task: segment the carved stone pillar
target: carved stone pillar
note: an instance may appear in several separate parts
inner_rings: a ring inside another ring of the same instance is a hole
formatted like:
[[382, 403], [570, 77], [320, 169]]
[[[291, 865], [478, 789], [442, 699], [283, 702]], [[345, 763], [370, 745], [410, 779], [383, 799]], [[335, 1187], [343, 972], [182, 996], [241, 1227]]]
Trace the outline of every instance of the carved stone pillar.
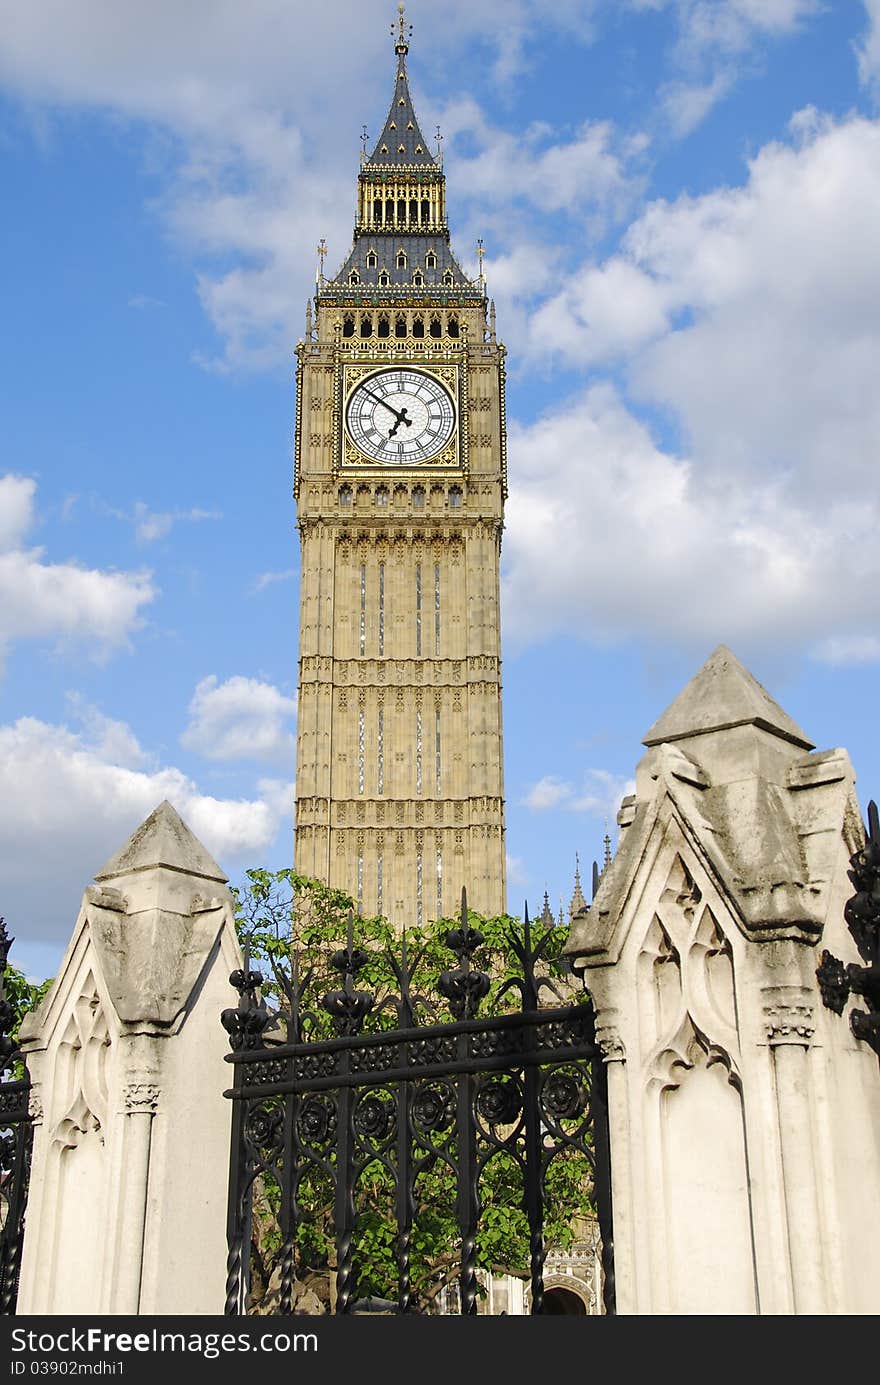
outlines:
[[618, 1314], [636, 1312], [635, 1254], [630, 1170], [631, 1154], [630, 1125], [627, 1096], [626, 1053], [614, 1016], [608, 1010], [597, 1013], [596, 1038], [606, 1066], [613, 1220], [613, 1250], [616, 1308]]
[[121, 1314], [135, 1314], [139, 1313], [149, 1184], [152, 1125], [159, 1105], [160, 1089], [157, 1083], [139, 1075], [124, 1085], [122, 1114], [123, 1184], [121, 1204], [119, 1250], [114, 1279], [114, 1309]]
[[824, 1261], [813, 1149], [813, 1121], [810, 1106], [809, 1051], [815, 1031], [813, 997], [806, 991], [794, 987], [765, 989], [763, 1010], [773, 1069], [783, 1180], [794, 1311], [798, 1314], [823, 1314], [828, 1311], [827, 1294], [822, 1270]]

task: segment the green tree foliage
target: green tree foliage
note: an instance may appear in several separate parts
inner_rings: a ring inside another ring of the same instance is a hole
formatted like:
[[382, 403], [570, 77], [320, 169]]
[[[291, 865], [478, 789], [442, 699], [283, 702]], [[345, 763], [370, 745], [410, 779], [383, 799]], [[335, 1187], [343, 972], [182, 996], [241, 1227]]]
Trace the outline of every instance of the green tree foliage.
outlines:
[[16, 1042], [22, 1021], [28, 1013], [38, 1008], [52, 983], [53, 977], [38, 983], [30, 982], [19, 969], [7, 963], [4, 979], [5, 985], [5, 998], [10, 1005], [14, 1016], [10, 1036]]
[[[332, 1020], [320, 1004], [323, 996], [340, 986], [340, 974], [331, 966], [332, 953], [344, 944], [354, 906], [350, 895], [292, 871], [250, 870], [244, 887], [236, 891], [238, 928], [251, 962], [265, 977], [263, 994], [280, 1015], [270, 1037], [283, 1042], [290, 1003], [286, 980], [292, 971], [306, 985], [300, 1025], [306, 1040], [332, 1034]], [[417, 1216], [413, 1231], [411, 1269], [414, 1308], [434, 1312], [439, 1291], [457, 1278], [459, 1255], [454, 1176], [439, 1159], [422, 1170], [416, 1182]], [[528, 1264], [528, 1227], [521, 1203], [520, 1172], [511, 1156], [500, 1152], [488, 1160], [479, 1185], [482, 1203], [477, 1262], [482, 1270], [526, 1275]], [[396, 1234], [393, 1177], [378, 1160], [363, 1169], [357, 1191], [356, 1275], [358, 1296], [396, 1298]], [[399, 979], [388, 953], [401, 957], [401, 938], [384, 918], [354, 919], [354, 942], [368, 958], [356, 978], [356, 987], [375, 996], [369, 1029], [395, 1029], [402, 1021], [392, 999], [399, 991]], [[545, 1243], [565, 1252], [585, 1219], [592, 1219], [590, 1167], [585, 1157], [573, 1150], [558, 1155], [549, 1166], [546, 1182]], [[431, 997], [435, 1012], [417, 1010], [417, 1022], [432, 1023], [451, 1019], [436, 985], [441, 972], [456, 964], [444, 940], [459, 919], [445, 919], [406, 931], [405, 946], [413, 996]], [[334, 1267], [331, 1180], [316, 1169], [300, 1189], [301, 1224], [298, 1231], [299, 1274], [310, 1279]], [[508, 916], [486, 918], [470, 912], [469, 921], [486, 939], [473, 961], [494, 978], [484, 1011], [520, 971], [510, 946], [509, 933], [523, 926]], [[278, 1189], [264, 1186], [256, 1201], [261, 1210], [255, 1238], [254, 1299], [269, 1287], [280, 1240], [271, 1213], [278, 1210]], [[544, 967], [560, 994], [549, 1003], [571, 1003], [576, 999], [558, 963], [567, 932], [556, 926], [545, 942]], [[518, 1009], [519, 993], [508, 986], [501, 1004]], [[533, 925], [533, 946], [552, 930]]]

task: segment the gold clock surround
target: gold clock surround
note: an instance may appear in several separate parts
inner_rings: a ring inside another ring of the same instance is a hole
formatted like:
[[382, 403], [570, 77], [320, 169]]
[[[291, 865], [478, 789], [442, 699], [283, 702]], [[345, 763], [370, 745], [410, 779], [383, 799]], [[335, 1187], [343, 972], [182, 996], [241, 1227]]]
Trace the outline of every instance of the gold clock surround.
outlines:
[[[356, 470], [360, 474], [381, 476], [415, 474], [421, 475], [459, 473], [466, 478], [468, 471], [468, 448], [467, 351], [466, 342], [455, 348], [443, 345], [433, 349], [426, 343], [427, 350], [416, 355], [411, 340], [399, 346], [392, 344], [385, 350], [374, 348], [365, 351], [348, 351], [341, 347], [335, 352], [334, 371], [333, 445], [335, 477], [342, 471]], [[349, 400], [359, 384], [377, 371], [396, 368], [415, 371], [435, 378], [451, 397], [455, 413], [455, 427], [449, 440], [442, 450], [428, 460], [410, 463], [383, 463], [364, 454], [348, 435], [345, 422]]]

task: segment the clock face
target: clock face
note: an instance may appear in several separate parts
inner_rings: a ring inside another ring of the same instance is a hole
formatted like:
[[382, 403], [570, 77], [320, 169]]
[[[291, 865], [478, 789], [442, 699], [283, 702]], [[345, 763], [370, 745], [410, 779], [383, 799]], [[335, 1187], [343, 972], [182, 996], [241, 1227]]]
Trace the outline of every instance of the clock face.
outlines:
[[351, 394], [346, 411], [346, 423], [348, 434], [360, 452], [381, 464], [414, 465], [428, 462], [447, 445], [455, 430], [455, 410], [451, 395], [434, 376], [412, 369], [395, 367], [372, 374], [358, 384]]

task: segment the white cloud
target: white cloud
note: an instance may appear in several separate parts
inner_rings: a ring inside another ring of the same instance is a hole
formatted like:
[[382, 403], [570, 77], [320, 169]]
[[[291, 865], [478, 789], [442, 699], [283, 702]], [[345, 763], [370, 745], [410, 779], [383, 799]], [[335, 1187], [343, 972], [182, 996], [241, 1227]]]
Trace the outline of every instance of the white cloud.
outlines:
[[84, 727], [86, 743], [99, 760], [121, 768], [136, 769], [147, 767], [151, 763], [150, 758], [140, 745], [131, 728], [124, 722], [111, 718], [76, 693], [68, 693], [67, 698], [71, 716]]
[[880, 553], [873, 538], [880, 520], [877, 497], [863, 496], [858, 504], [833, 496], [833, 486], [813, 505], [806, 493], [797, 502], [783, 487], [756, 475], [746, 484], [733, 475], [726, 486], [707, 486], [695, 462], [664, 454], [609, 385], [598, 385], [559, 413], [550, 414], [530, 428], [513, 427], [510, 436], [511, 476], [502, 571], [503, 625], [506, 640], [517, 646], [563, 632], [601, 643], [641, 638], [700, 650], [722, 640], [737, 648], [810, 646], [843, 632], [858, 636], [873, 632], [880, 618]]
[[73, 562], [51, 563], [44, 561], [43, 549], [23, 547], [25, 537], [35, 520], [33, 505], [36, 487], [31, 479], [10, 475], [0, 478], [0, 659], [12, 643], [21, 639], [50, 639], [63, 647], [77, 642], [91, 646], [96, 657], [104, 657], [117, 648], [128, 646], [130, 636], [140, 623], [142, 608], [154, 599], [157, 592], [147, 571], [128, 573], [85, 568]]
[[525, 887], [528, 883], [528, 874], [524, 862], [521, 857], [508, 854], [506, 858], [506, 874], [508, 886]]
[[[643, 152], [643, 141], [624, 141], [609, 121], [584, 122], [569, 138], [560, 138], [559, 130], [544, 122], [534, 122], [523, 131], [509, 132], [492, 125], [477, 102], [471, 96], [445, 106], [440, 119], [448, 147], [447, 172], [458, 198], [479, 198], [485, 209], [487, 202], [495, 210], [509, 203], [524, 202], [551, 214], [576, 211], [582, 215], [586, 207], [617, 210], [631, 202], [636, 188], [627, 166], [628, 160]], [[463, 140], [477, 151], [465, 154], [458, 151]]]
[[274, 584], [286, 582], [292, 580], [297, 576], [298, 570], [293, 568], [281, 571], [268, 571], [263, 573], [258, 576], [254, 584], [254, 591], [259, 592]]
[[591, 768], [586, 770], [580, 791], [571, 783], [552, 775], [544, 776], [532, 786], [520, 802], [535, 813], [558, 809], [586, 813], [609, 820], [614, 819], [624, 796], [634, 791], [634, 782], [605, 770]]
[[687, 456], [662, 450], [610, 385], [599, 385], [528, 429], [510, 428], [511, 488], [505, 549], [505, 633], [516, 640], [538, 638], [543, 630], [573, 629], [594, 640], [639, 635], [702, 647], [723, 638], [736, 646], [811, 647], [820, 657], [856, 661], [871, 657], [880, 609], [880, 559], [873, 535], [880, 519], [880, 496], [875, 481], [880, 406], [875, 367], [880, 355], [880, 262], [875, 251], [880, 219], [880, 123], [856, 117], [836, 123], [808, 108], [792, 121], [790, 142], [768, 144], [751, 163], [745, 185], [650, 205], [628, 230], [620, 251], [600, 265], [587, 264], [532, 318], [530, 346], [533, 357], [625, 369], [631, 395], [677, 425]]
[[554, 808], [573, 797], [574, 791], [572, 785], [553, 776], [544, 776], [532, 786], [520, 801], [526, 807], [534, 811], [539, 812]]
[[[394, 73], [386, 7], [357, 0], [334, 0], [331, 12], [269, 0], [191, 0], [185, 5], [159, 0], [148, 9], [129, 6], [110, 23], [105, 0], [82, 0], [75, 8], [59, 0], [46, 0], [39, 6], [4, 7], [0, 83], [21, 98], [35, 123], [49, 109], [86, 107], [139, 122], [173, 138], [151, 143], [152, 172], [163, 171], [167, 189], [155, 204], [200, 263], [198, 290], [206, 312], [222, 341], [219, 352], [203, 352], [203, 364], [218, 369], [275, 367], [288, 361], [291, 342], [300, 334], [318, 239], [323, 235], [340, 261], [350, 242], [357, 160], [350, 101], [336, 99], [338, 92], [362, 91], [364, 117], [383, 118]], [[536, 32], [560, 31], [580, 42], [590, 41], [593, 0], [510, 0], [502, 7], [474, 7], [469, 0], [449, 0], [439, 9], [424, 6], [416, 18], [412, 68], [428, 54], [441, 63], [476, 39], [490, 51], [497, 78], [506, 82], [533, 58], [530, 41]], [[585, 139], [574, 177], [582, 181], [590, 169], [602, 177], [603, 155]], [[332, 46], [332, 65], [314, 56], [327, 52]], [[420, 111], [427, 106], [416, 91]]]
[[200, 681], [195, 690], [189, 709], [190, 721], [181, 738], [182, 745], [212, 760], [254, 759], [292, 765], [295, 748], [295, 739], [288, 724], [296, 712], [296, 698], [284, 696], [275, 686], [241, 676], [234, 676], [221, 683], [213, 674]]
[[134, 505], [133, 520], [136, 538], [139, 543], [148, 543], [167, 536], [174, 525], [180, 522], [201, 522], [207, 520], [218, 520], [222, 518], [221, 512], [194, 507], [188, 510], [175, 510], [168, 512], [153, 512], [144, 502], [138, 501]]
[[719, 479], [729, 474], [764, 476], [769, 466], [789, 472], [794, 500], [819, 489], [825, 500], [861, 492], [876, 462], [876, 440], [880, 432], [880, 396], [875, 388], [880, 329], [875, 307], [880, 298], [880, 262], [876, 254], [876, 230], [880, 222], [880, 123], [857, 118], [837, 124], [807, 111], [794, 124], [794, 144], [771, 143], [751, 162], [745, 186], [650, 206], [626, 236], [626, 256], [650, 278], [666, 311], [688, 314], [689, 322], [659, 337], [634, 365], [632, 377], [642, 393], [679, 412], [695, 452]]
[[747, 49], [759, 37], [767, 36], [782, 37], [796, 32], [807, 18], [820, 10], [820, 0], [677, 0], [680, 48], [684, 54], [692, 57], [698, 53], [715, 52], [738, 54]]
[[670, 58], [679, 75], [659, 87], [660, 106], [675, 137], [682, 138], [698, 126], [712, 108], [730, 92], [740, 78], [760, 61], [767, 42], [792, 36], [802, 29], [807, 20], [821, 11], [823, 0], [629, 0], [630, 7], [639, 10], [673, 9], [676, 35]]
[[0, 477], [0, 552], [17, 548], [32, 525], [33, 521], [33, 504], [37, 484], [31, 479], [10, 474]]
[[605, 770], [592, 768], [587, 770], [581, 791], [574, 799], [571, 805], [572, 811], [588, 813], [593, 816], [603, 818], [606, 823], [615, 821], [618, 810], [624, 797], [635, 792], [635, 780], [614, 774]]
[[675, 137], [682, 138], [688, 135], [702, 122], [713, 107], [729, 93], [734, 83], [735, 77], [733, 70], [728, 67], [715, 73], [703, 83], [690, 83], [679, 81], [666, 84], [661, 91], [661, 105]]
[[868, 17], [868, 27], [862, 40], [856, 47], [859, 77], [863, 85], [880, 89], [880, 0], [863, 0]]
[[95, 709], [77, 707], [87, 724], [84, 734], [28, 717], [0, 728], [0, 875], [4, 883], [3, 912], [21, 941], [63, 943], [73, 925], [82, 890], [94, 874], [163, 799], [168, 798], [224, 869], [258, 861], [273, 841], [292, 800], [282, 797], [273, 781], [253, 800], [218, 799], [200, 792], [196, 784], [176, 767], [141, 768], [149, 759], [128, 727], [101, 716]]
[[880, 638], [873, 635], [842, 635], [829, 638], [821, 642], [813, 652], [816, 658], [823, 662], [835, 665], [869, 663], [880, 663]]

